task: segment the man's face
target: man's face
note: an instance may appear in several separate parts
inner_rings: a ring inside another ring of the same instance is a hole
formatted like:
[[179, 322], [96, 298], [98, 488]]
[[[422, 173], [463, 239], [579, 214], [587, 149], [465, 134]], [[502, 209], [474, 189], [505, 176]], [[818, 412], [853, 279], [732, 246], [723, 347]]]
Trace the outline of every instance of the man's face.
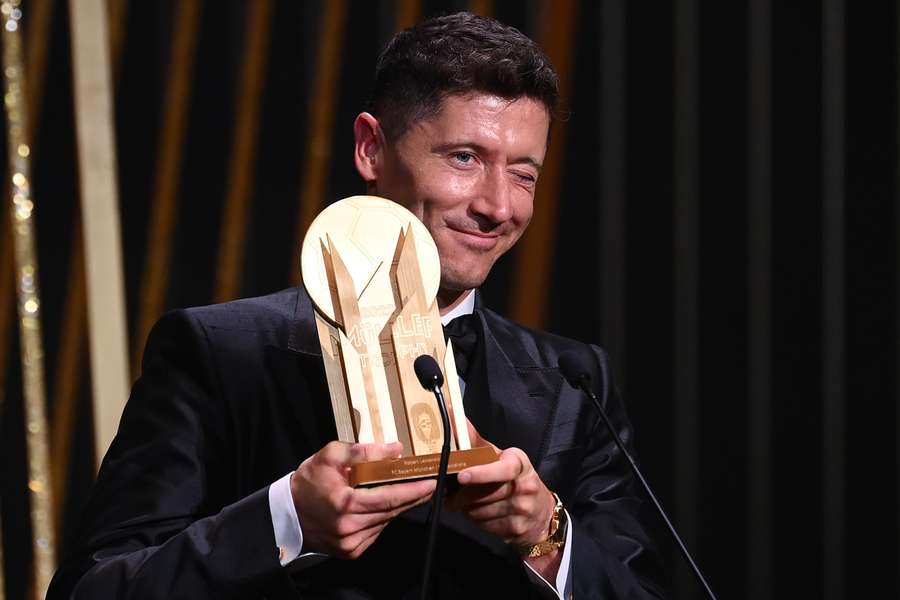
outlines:
[[535, 187], [545, 155], [549, 124], [548, 112], [541, 102], [522, 97], [513, 101], [482, 93], [445, 97], [438, 115], [417, 122], [395, 142], [383, 144], [382, 161], [376, 174], [369, 180], [371, 192], [398, 202], [419, 217], [434, 238], [440, 256], [442, 270], [441, 289], [446, 297], [453, 297], [456, 292], [480, 286], [499, 257], [513, 246], [523, 233], [532, 216]]

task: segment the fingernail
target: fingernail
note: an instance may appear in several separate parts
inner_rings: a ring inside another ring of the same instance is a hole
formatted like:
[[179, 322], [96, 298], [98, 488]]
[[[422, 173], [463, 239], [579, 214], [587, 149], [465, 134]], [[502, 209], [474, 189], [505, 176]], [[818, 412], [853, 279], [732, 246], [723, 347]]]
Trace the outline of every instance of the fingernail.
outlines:
[[463, 472], [458, 475], [458, 480], [460, 484], [466, 484], [470, 481], [471, 477], [470, 473], [464, 472]]

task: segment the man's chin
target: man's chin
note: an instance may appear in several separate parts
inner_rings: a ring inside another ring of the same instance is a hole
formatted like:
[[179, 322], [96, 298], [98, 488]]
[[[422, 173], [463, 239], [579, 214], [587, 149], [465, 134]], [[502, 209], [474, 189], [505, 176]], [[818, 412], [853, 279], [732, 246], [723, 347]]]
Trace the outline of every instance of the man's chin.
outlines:
[[457, 272], [449, 273], [443, 270], [441, 280], [441, 289], [446, 292], [460, 293], [472, 289], [480, 287], [487, 278], [487, 273], [480, 275], [471, 273], [461, 273]]

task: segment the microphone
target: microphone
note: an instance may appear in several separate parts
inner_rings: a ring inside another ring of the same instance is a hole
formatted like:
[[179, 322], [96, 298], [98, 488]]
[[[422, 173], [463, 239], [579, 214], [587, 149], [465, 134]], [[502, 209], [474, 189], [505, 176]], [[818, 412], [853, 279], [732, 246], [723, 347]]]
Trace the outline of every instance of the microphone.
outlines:
[[716, 600], [716, 597], [660, 504], [633, 458], [627, 450], [602, 406], [600, 399], [595, 394], [590, 387], [590, 365], [585, 357], [580, 353], [573, 351], [569, 351], [562, 354], [558, 360], [558, 365], [563, 376], [573, 388], [582, 390], [593, 402], [596, 408], [619, 449], [628, 461], [632, 472], [639, 481], [645, 492], [652, 502], [676, 543], [683, 557], [689, 564], [694, 574], [706, 592], [709, 598]]
[[444, 382], [443, 375], [435, 359], [431, 356], [426, 354], [416, 358], [413, 365], [415, 373], [422, 387], [429, 391], [433, 391], [440, 388]]
[[450, 448], [450, 424], [448, 412], [441, 388], [444, 382], [444, 377], [436, 361], [432, 356], [424, 354], [414, 360], [414, 371], [422, 387], [434, 393], [438, 405], [443, 427], [443, 441], [435, 491], [433, 496], [427, 537], [422, 580], [421, 595], [422, 600], [427, 600], [430, 583], [433, 558], [433, 552], [436, 540], [448, 467]]

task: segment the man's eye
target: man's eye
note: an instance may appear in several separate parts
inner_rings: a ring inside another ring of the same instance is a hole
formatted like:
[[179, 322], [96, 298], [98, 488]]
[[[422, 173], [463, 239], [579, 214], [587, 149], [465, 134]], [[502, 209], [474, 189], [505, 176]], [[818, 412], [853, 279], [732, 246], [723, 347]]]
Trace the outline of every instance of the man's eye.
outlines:
[[453, 154], [455, 160], [463, 164], [467, 164], [471, 163], [474, 159], [474, 154], [467, 152], [457, 152]]
[[528, 185], [532, 185], [536, 183], [536, 177], [528, 173], [515, 172], [514, 175], [518, 180]]

